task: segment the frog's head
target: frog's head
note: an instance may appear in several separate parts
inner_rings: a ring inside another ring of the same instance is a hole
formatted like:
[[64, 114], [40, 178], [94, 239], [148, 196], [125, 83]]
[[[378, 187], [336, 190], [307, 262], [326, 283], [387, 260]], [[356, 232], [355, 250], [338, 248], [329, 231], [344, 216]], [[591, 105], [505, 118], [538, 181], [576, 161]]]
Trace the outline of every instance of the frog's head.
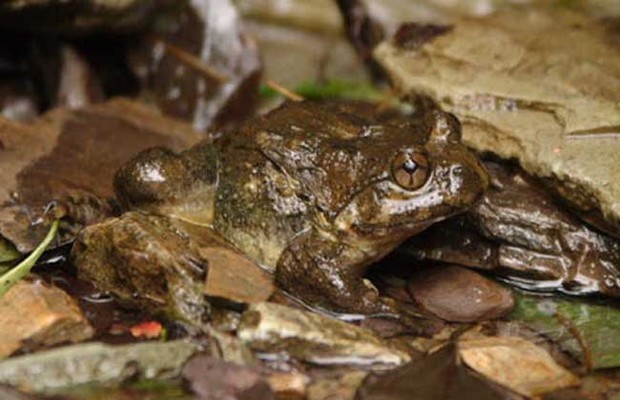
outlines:
[[340, 209], [333, 225], [340, 231], [346, 230], [369, 239], [400, 238], [415, 234], [436, 222], [465, 211], [474, 204], [489, 184], [487, 173], [475, 155], [462, 144], [460, 124], [454, 115], [438, 110], [428, 112], [421, 123], [400, 124], [399, 129], [385, 129], [382, 137], [377, 137], [366, 151], [368, 158], [365, 169], [372, 179], [365, 179], [368, 185], [357, 188], [356, 194]]

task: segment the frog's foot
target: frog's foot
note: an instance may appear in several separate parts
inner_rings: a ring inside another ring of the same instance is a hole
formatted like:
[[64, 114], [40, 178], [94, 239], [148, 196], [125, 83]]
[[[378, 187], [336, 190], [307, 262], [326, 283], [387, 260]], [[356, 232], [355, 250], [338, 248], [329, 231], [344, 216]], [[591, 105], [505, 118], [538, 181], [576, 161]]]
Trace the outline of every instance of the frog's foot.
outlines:
[[362, 278], [368, 258], [360, 250], [346, 244], [335, 242], [321, 237], [315, 233], [311, 233], [295, 240], [283, 253], [278, 262], [276, 272], [276, 279], [281, 287], [310, 306], [315, 306], [338, 312], [369, 314], [387, 314], [398, 315], [398, 310], [394, 300], [380, 296], [377, 289], [367, 280]]
[[44, 212], [44, 217], [50, 219], [64, 219], [80, 225], [85, 226], [100, 222], [107, 218], [118, 215], [119, 211], [118, 206], [113, 199], [103, 198], [98, 196], [93, 193], [86, 191], [76, 189], [69, 190], [61, 197], [49, 203]]

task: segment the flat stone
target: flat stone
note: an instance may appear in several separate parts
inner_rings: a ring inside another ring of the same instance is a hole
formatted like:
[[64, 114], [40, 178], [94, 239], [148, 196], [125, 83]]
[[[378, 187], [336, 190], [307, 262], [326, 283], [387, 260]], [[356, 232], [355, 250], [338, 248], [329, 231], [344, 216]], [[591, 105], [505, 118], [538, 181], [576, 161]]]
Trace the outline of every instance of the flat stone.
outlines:
[[410, 360], [409, 355], [392, 347], [368, 330], [331, 318], [319, 314], [287, 307], [279, 304], [265, 302], [251, 305], [242, 316], [237, 332], [239, 338], [254, 350], [266, 352], [286, 352], [294, 357], [311, 363], [325, 365], [363, 365], [378, 368], [383, 368], [402, 364]]
[[0, 358], [6, 357], [18, 350], [29, 351], [65, 342], [79, 342], [89, 339], [94, 335], [94, 331], [80, 309], [76, 301], [60, 289], [46, 284], [39, 280], [35, 281], [21, 280], [0, 298]]
[[208, 263], [208, 270], [205, 285], [204, 293], [209, 296], [218, 297], [239, 303], [255, 303], [265, 301], [271, 296], [274, 290], [273, 276], [261, 268], [247, 257], [230, 246], [220, 245], [221, 246], [201, 249], [200, 254]]
[[273, 372], [266, 378], [271, 388], [278, 398], [297, 399], [303, 399], [307, 398], [308, 386], [311, 380], [308, 376], [297, 372]]
[[213, 399], [250, 400], [273, 400], [275, 396], [269, 384], [261, 376], [260, 372], [255, 368], [234, 364], [202, 354], [194, 357], [183, 367], [183, 376], [188, 382], [193, 392], [201, 399], [209, 400]]
[[[558, 8], [546, 10], [528, 8], [497, 13], [484, 18], [456, 20], [453, 27], [436, 36], [432, 36], [418, 46], [398, 46], [393, 42], [385, 42], [377, 48], [375, 56], [387, 71], [397, 90], [403, 94], [430, 96], [462, 120], [465, 143], [480, 152], [489, 152], [507, 159], [516, 159], [527, 172], [541, 178], [563, 198], [593, 221], [604, 217], [610, 230], [620, 233], [620, 104], [617, 97], [620, 92], [620, 47], [612, 41], [603, 24], [596, 20]], [[407, 38], [400, 37], [400, 44], [407, 43]]]
[[488, 379], [509, 388], [514, 391], [529, 398], [539, 396], [547, 392], [578, 385], [580, 381], [576, 376], [556, 363], [546, 350], [524, 339], [517, 337], [487, 337], [489, 338], [465, 339], [459, 341], [459, 355], [465, 364]]
[[515, 304], [514, 296], [510, 290], [476, 272], [457, 266], [432, 266], [416, 272], [409, 281], [408, 289], [415, 301], [425, 310], [444, 320], [458, 322], [473, 322], [502, 317], [511, 311]]
[[15, 386], [28, 391], [42, 392], [58, 388], [87, 384], [102, 384], [120, 381], [131, 378], [158, 379], [171, 379], [180, 376], [183, 366], [191, 356], [199, 351], [198, 345], [182, 340], [165, 342], [147, 342], [113, 346], [96, 342], [62, 347], [17, 357], [0, 362], [0, 383]]
[[203, 291], [207, 261], [200, 258], [196, 248], [205, 243], [214, 244], [219, 239], [213, 238], [209, 229], [164, 217], [136, 212], [127, 212], [116, 218], [112, 218], [85, 228], [77, 238], [71, 253], [72, 262], [76, 267], [79, 278], [90, 282], [99, 290], [112, 293], [123, 302], [156, 314], [165, 314], [173, 318], [179, 318], [191, 323], [200, 324], [207, 310], [207, 303], [204, 298]]
[[356, 393], [359, 387], [368, 375], [369, 371], [357, 370], [347, 372], [339, 377], [326, 377], [322, 379], [315, 379], [308, 388], [307, 399], [310, 400], [328, 400], [332, 399], [347, 400], [352, 400], [357, 399]]

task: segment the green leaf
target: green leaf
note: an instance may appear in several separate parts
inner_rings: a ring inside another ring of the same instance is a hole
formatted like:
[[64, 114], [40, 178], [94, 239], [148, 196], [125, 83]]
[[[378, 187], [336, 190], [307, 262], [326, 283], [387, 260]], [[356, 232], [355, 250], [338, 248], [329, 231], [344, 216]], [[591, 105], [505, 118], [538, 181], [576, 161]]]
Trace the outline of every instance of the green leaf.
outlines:
[[[334, 98], [355, 100], [380, 101], [390, 100], [390, 103], [398, 104], [398, 98], [392, 96], [370, 84], [365, 83], [351, 82], [337, 80], [333, 80], [325, 83], [320, 83], [313, 81], [306, 82], [298, 85], [292, 91], [308, 100], [334, 99]], [[262, 85], [259, 92], [262, 97], [267, 98], [273, 98], [279, 96], [278, 92], [266, 85]]]
[[334, 80], [324, 84], [320, 84], [315, 82], [308, 82], [300, 84], [295, 88], [295, 92], [304, 98], [313, 100], [333, 98], [339, 98], [357, 100], [362, 100], [379, 101], [383, 100], [387, 97], [385, 93], [379, 90], [373, 86], [368, 84], [350, 82]]
[[569, 299], [561, 297], [544, 297], [524, 294], [517, 294], [516, 308], [509, 317], [514, 320], [520, 320], [557, 343], [570, 353], [578, 357], [586, 363], [591, 362], [591, 366], [596, 369], [616, 367], [620, 365], [620, 309], [607, 303], [587, 301], [583, 299]]
[[56, 220], [52, 224], [49, 231], [44, 239], [38, 247], [25, 259], [12, 269], [0, 276], [0, 298], [18, 281], [27, 275], [42, 254], [56, 236], [59, 226], [60, 221]]

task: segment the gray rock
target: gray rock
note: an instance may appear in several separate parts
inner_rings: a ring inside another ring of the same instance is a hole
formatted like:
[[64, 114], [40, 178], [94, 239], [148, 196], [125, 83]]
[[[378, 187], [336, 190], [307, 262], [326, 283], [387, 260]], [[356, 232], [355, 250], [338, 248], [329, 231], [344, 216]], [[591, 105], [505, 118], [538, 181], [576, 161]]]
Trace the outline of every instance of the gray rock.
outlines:
[[368, 330], [318, 314], [300, 310], [273, 303], [265, 303], [252, 304], [243, 315], [237, 332], [239, 338], [254, 350], [273, 353], [284, 352], [298, 359], [320, 365], [366, 365], [379, 368], [400, 365], [410, 360], [409, 355], [392, 347]]
[[19, 387], [31, 391], [39, 391], [82, 384], [111, 382], [137, 376], [148, 379], [160, 378], [164, 379], [179, 376], [183, 365], [198, 349], [196, 345], [185, 341], [174, 341], [165, 343], [155, 342], [115, 346], [106, 345], [101, 343], [92, 343], [69, 346], [13, 358], [0, 363], [0, 383]]
[[398, 47], [395, 41], [384, 43], [377, 48], [375, 56], [388, 72], [395, 86], [402, 94], [431, 96], [443, 107], [457, 114], [463, 123], [465, 143], [479, 151], [494, 153], [505, 159], [516, 158], [526, 171], [546, 181], [552, 189], [583, 214], [586, 219], [598, 222], [600, 227], [612, 232], [620, 233], [620, 104], [617, 97], [620, 92], [620, 50], [612, 41], [601, 23], [583, 16], [557, 9], [546, 11], [528, 9], [502, 12], [485, 18], [459, 20], [452, 28], [437, 36], [431, 36], [419, 46], [407, 46], [416, 38], [407, 38], [407, 30], [402, 31]]

